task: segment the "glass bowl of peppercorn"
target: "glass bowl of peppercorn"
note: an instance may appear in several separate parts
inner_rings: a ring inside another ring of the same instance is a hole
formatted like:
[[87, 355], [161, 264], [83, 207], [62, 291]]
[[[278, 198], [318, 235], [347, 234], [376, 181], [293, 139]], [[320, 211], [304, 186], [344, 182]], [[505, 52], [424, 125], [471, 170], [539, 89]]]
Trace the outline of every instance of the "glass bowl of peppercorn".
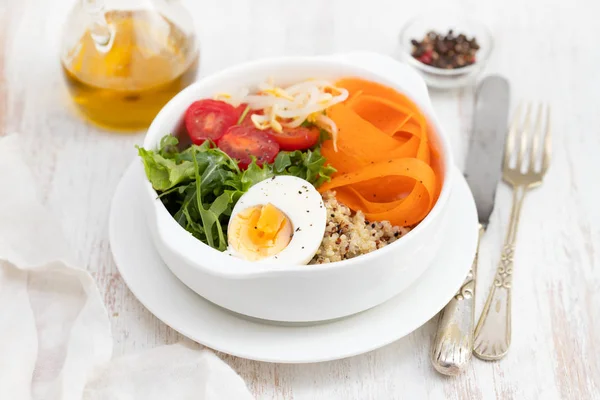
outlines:
[[454, 16], [448, 13], [428, 13], [408, 20], [402, 29], [399, 37], [401, 58], [420, 72], [429, 87], [440, 89], [449, 89], [464, 86], [473, 82], [488, 60], [493, 48], [493, 41], [491, 33], [484, 24], [472, 19], [462, 16]]

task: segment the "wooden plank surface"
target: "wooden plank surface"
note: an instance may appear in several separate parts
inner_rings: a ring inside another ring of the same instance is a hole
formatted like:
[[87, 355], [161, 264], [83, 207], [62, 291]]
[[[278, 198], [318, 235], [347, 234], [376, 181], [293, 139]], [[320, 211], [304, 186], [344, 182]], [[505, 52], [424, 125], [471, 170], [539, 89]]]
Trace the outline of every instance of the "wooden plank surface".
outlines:
[[[402, 23], [415, 12], [451, 5], [457, 12], [473, 15], [488, 23], [494, 32], [495, 48], [486, 73], [502, 73], [511, 80], [513, 105], [520, 99], [542, 100], [552, 103], [555, 153], [545, 184], [531, 193], [525, 201], [516, 252], [514, 288], [513, 343], [507, 358], [493, 364], [476, 360], [460, 378], [444, 378], [432, 371], [427, 354], [435, 325], [433, 321], [398, 342], [367, 354], [334, 362], [306, 365], [283, 365], [260, 363], [220, 354], [242, 376], [258, 399], [555, 399], [600, 399], [600, 186], [598, 182], [600, 167], [600, 50], [595, 42], [600, 35], [597, 1], [507, 0], [501, 2], [466, 0], [431, 0], [409, 3], [390, 0], [314, 0], [292, 1], [262, 0], [191, 0], [183, 2], [193, 15], [202, 44], [201, 77], [242, 61], [277, 55], [306, 55], [359, 50], [369, 50], [394, 55], [397, 35]], [[143, 132], [125, 135], [103, 131], [83, 121], [72, 109], [60, 72], [59, 55], [61, 29], [73, 1], [0, 0], [0, 125], [2, 133], [20, 131], [45, 204], [62, 219], [66, 234], [82, 262], [95, 277], [110, 313], [117, 355], [181, 340], [180, 335], [160, 322], [136, 300], [119, 275], [111, 256], [106, 232], [110, 200], [123, 171], [135, 155], [133, 145], [142, 142]], [[438, 116], [451, 137], [458, 163], [462, 167], [473, 99], [472, 87], [455, 91], [431, 93]], [[480, 310], [499, 255], [510, 206], [510, 193], [507, 187], [499, 188], [496, 210], [481, 248], [478, 304]]]

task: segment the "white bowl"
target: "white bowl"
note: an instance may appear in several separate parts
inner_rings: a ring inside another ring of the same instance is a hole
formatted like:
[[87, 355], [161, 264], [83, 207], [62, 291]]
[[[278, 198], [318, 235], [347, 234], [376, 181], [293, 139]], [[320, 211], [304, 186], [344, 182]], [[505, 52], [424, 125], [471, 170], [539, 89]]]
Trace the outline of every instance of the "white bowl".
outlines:
[[421, 108], [437, 137], [431, 138], [440, 150], [444, 183], [438, 201], [425, 219], [401, 239], [379, 250], [348, 260], [326, 264], [305, 266], [285, 265], [273, 266], [256, 262], [252, 263], [226, 255], [197, 240], [172, 218], [145, 177], [141, 199], [153, 241], [162, 259], [180, 280], [201, 296], [218, 305], [238, 313], [261, 319], [292, 322], [311, 322], [338, 318], [361, 312], [384, 302], [408, 287], [424, 272], [436, 254], [441, 242], [448, 200], [452, 185], [452, 154], [448, 139], [434, 116], [425, 84], [420, 76], [410, 68], [387, 57], [375, 55], [360, 55], [356, 57], [333, 56], [329, 57], [303, 57], [268, 59], [239, 65], [203, 79], [193, 84], [174, 97], [160, 112], [151, 125], [143, 144], [144, 148], [156, 148], [161, 138], [165, 135], [179, 130], [185, 110], [195, 100], [242, 87], [252, 87], [272, 76], [277, 83], [285, 84], [316, 77], [331, 79], [350, 76], [356, 76], [385, 84], [406, 94]]

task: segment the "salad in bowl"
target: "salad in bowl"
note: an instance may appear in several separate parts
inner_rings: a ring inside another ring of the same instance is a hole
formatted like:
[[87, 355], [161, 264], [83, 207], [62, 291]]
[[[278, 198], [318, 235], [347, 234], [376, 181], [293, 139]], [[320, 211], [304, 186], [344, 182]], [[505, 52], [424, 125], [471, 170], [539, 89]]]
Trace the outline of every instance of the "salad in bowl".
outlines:
[[[438, 232], [443, 225], [443, 207], [449, 191], [449, 146], [432, 117], [426, 91], [410, 94], [395, 82], [349, 63], [324, 58], [265, 60], [233, 68], [190, 86], [166, 105], [151, 126], [143, 146], [137, 148], [145, 171], [145, 207], [155, 244], [166, 264], [185, 284], [212, 302], [248, 316], [284, 321], [315, 321], [348, 315], [379, 304], [410, 285], [428, 265], [440, 240]], [[411, 71], [400, 69], [408, 80], [421, 79]]]

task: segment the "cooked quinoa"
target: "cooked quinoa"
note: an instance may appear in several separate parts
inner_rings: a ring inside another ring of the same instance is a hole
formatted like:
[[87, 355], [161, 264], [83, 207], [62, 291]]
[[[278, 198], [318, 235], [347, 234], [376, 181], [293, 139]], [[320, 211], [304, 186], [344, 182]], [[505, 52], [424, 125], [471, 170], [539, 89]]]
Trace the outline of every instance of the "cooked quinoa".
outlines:
[[327, 210], [327, 224], [323, 240], [315, 255], [309, 264], [320, 264], [352, 258], [379, 249], [396, 240], [408, 232], [410, 228], [393, 226], [388, 221], [372, 222], [366, 220], [364, 214], [360, 211], [353, 213], [348, 207], [337, 201], [334, 192], [330, 191], [323, 194], [323, 200]]

